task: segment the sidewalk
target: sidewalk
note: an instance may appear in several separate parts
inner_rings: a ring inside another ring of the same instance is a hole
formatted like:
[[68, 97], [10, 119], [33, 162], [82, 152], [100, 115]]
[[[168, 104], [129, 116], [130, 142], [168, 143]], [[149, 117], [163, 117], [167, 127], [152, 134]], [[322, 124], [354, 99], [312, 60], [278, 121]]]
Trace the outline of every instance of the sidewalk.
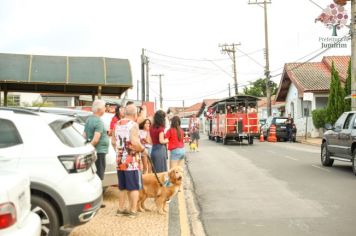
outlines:
[[144, 213], [139, 213], [138, 217], [133, 219], [123, 216], [116, 216], [116, 211], [118, 208], [118, 187], [109, 187], [105, 192], [103, 196], [106, 207], [99, 210], [98, 214], [89, 222], [83, 225], [77, 227], [71, 232], [69, 236], [141, 236], [172, 236], [189, 235], [189, 224], [187, 216], [184, 193], [184, 191], [178, 192], [167, 207], [169, 212], [165, 215], [161, 215], [156, 211], [156, 207], [153, 199], [146, 199], [146, 207], [152, 210]]
[[309, 138], [305, 139], [305, 137], [299, 136], [297, 136], [296, 139], [296, 141], [300, 143], [307, 144], [315, 146], [319, 146], [319, 147], [321, 146], [322, 138]]

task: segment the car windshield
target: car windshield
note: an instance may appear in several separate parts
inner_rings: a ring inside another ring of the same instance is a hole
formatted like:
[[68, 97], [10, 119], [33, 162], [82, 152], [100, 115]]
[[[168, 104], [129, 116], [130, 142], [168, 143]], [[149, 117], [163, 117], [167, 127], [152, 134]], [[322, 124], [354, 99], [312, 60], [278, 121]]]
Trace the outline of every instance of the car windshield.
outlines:
[[78, 128], [73, 126], [73, 122], [71, 121], [65, 123], [61, 123], [56, 121], [57, 122], [54, 122], [50, 125], [58, 137], [64, 144], [69, 146], [72, 147], [78, 147], [85, 146], [85, 140], [78, 129]]
[[275, 120], [275, 124], [285, 124], [287, 120], [287, 118], [276, 118]]

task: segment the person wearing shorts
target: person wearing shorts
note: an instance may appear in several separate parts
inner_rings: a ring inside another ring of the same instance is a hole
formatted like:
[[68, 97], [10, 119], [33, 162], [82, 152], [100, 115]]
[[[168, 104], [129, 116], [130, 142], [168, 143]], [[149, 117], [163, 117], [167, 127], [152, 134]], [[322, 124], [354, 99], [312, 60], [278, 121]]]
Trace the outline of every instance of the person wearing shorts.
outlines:
[[171, 127], [166, 133], [166, 137], [168, 140], [168, 149], [170, 152], [170, 168], [174, 168], [176, 166], [183, 166], [184, 156], [185, 158], [184, 137], [184, 132], [182, 128], [180, 127], [181, 123], [180, 119], [178, 116], [174, 116], [171, 121]]
[[[137, 120], [137, 107], [133, 104], [131, 104], [126, 107], [125, 113], [125, 117], [117, 123], [112, 141], [116, 147], [117, 155], [117, 170], [119, 190], [119, 208], [116, 214], [118, 216], [125, 215], [133, 218], [137, 216], [137, 204], [139, 197], [139, 190], [142, 189], [142, 177], [140, 169], [140, 165], [141, 159], [140, 152], [146, 152], [144, 147], [141, 143], [139, 135], [139, 129], [138, 125], [135, 121]], [[125, 210], [126, 193], [127, 191], [129, 202], [129, 210]]]
[[199, 131], [200, 125], [199, 120], [196, 116], [196, 114], [193, 114], [189, 121], [189, 128], [191, 140], [191, 142], [195, 142], [198, 150], [199, 146], [199, 142], [200, 136]]

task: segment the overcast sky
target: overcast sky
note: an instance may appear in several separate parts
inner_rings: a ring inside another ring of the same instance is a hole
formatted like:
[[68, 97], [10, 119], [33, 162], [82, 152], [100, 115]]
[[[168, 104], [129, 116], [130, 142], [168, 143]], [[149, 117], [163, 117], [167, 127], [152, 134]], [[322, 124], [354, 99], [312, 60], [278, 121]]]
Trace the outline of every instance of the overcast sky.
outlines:
[[[141, 76], [140, 57], [142, 47], [147, 49], [146, 54], [150, 59], [150, 74], [163, 74], [163, 89], [164, 107], [181, 106], [183, 99], [187, 107], [206, 98], [220, 98], [228, 96], [228, 83], [233, 84], [232, 71], [232, 61], [220, 51], [219, 44], [241, 43], [237, 52], [237, 77], [239, 85], [243, 86], [263, 76], [264, 72], [264, 31], [263, 8], [257, 5], [249, 5], [247, 0], [127, 0], [26, 0], [0, 0], [0, 52], [5, 53], [81, 56], [92, 56], [126, 58], [130, 60], [132, 70], [134, 87], [129, 93], [129, 98], [136, 98], [136, 85]], [[270, 55], [270, 69], [274, 81], [279, 83], [281, 76], [275, 76], [282, 72], [283, 63], [307, 60], [321, 52], [320, 37], [331, 37], [331, 31], [320, 22], [314, 23], [315, 18], [322, 13], [321, 9], [309, 0], [274, 0], [268, 7]], [[159, 96], [158, 77], [151, 77], [150, 101]], [[332, 49], [321, 55], [350, 55], [351, 47], [349, 41], [347, 49]], [[314, 0], [313, 1], [325, 9], [333, 0]], [[341, 37], [349, 32], [346, 27], [337, 32]], [[320, 61], [320, 56], [311, 61]], [[346, 6], [349, 12], [350, 6]]]

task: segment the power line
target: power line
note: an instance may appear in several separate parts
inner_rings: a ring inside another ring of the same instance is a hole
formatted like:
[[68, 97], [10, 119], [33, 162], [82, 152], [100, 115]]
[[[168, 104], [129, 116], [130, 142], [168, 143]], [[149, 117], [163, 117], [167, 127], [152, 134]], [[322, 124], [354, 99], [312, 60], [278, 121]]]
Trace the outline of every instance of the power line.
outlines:
[[[294, 67], [293, 67], [289, 70], [292, 71], [302, 66], [319, 56], [323, 54], [332, 48], [330, 47], [329, 47], [325, 49], [314, 56], [310, 58], [306, 61], [303, 62], [299, 64]], [[345, 35], [341, 38], [340, 38], [334, 43], [337, 44], [340, 42], [346, 37], [350, 36], [350, 34], [347, 34]], [[283, 74], [283, 72], [272, 76], [271, 77], [271, 78], [279, 76]]]
[[242, 51], [242, 50], [237, 48], [237, 50], [244, 54], [246, 56], [251, 60], [261, 67], [264, 68], [266, 67], [253, 58], [246, 53]]
[[[150, 50], [146, 50], [149, 52], [153, 54], [154, 54], [170, 58], [172, 58], [180, 60], [195, 61], [207, 61], [207, 59], [201, 59], [185, 58], [179, 57], [167, 55], [166, 54], [158, 53]], [[218, 59], [209, 59], [211, 60], [216, 61], [220, 61], [229, 60], [226, 58], [220, 58]]]

